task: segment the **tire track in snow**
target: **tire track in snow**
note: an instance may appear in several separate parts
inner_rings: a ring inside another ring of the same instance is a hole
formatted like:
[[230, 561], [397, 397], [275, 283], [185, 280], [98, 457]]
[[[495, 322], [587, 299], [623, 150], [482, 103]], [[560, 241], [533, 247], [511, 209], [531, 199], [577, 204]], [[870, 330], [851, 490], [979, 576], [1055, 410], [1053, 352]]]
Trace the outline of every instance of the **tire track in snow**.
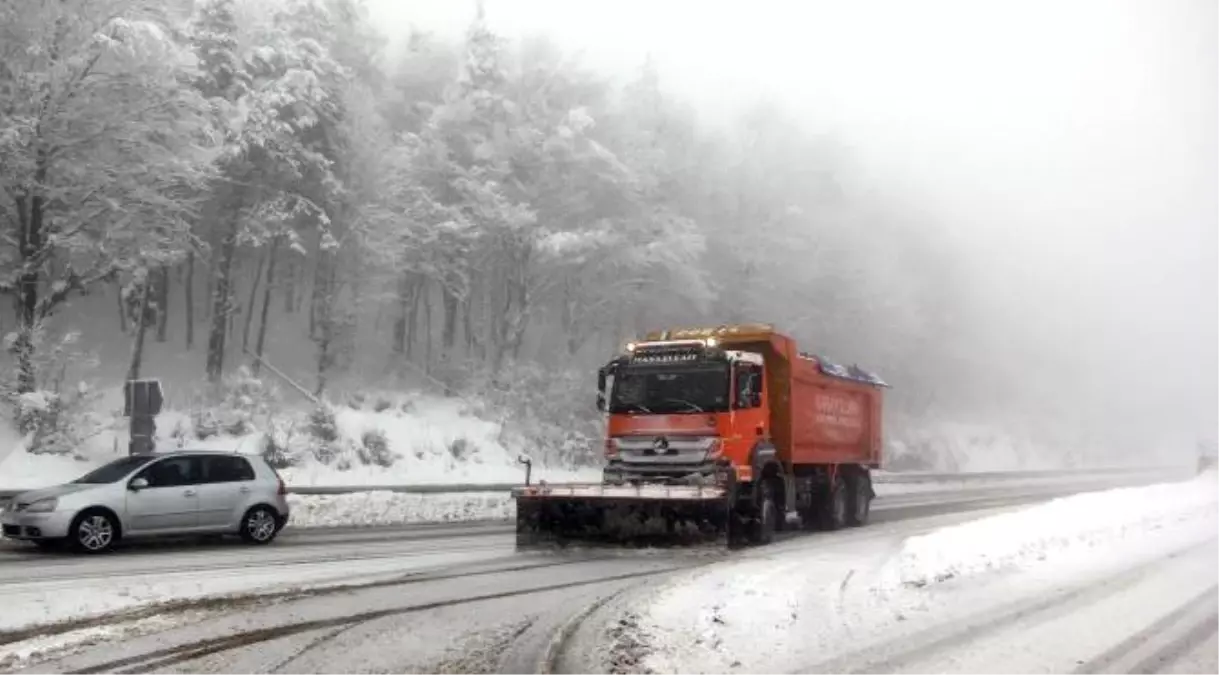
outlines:
[[[92, 627], [132, 621], [156, 615], [210, 608], [220, 605], [239, 607], [259, 602], [286, 600], [371, 589], [524, 571], [605, 560], [609, 557], [592, 557], [563, 560], [550, 560], [536, 563], [496, 566], [486, 569], [458, 569], [439, 573], [426, 571], [406, 574], [398, 578], [364, 583], [335, 585], [318, 588], [296, 589], [270, 593], [228, 595], [156, 604], [151, 606], [111, 613], [100, 614], [84, 619], [39, 625], [14, 631], [0, 632], [0, 646], [10, 644], [31, 638], [66, 633]], [[487, 560], [466, 564], [466, 568], [476, 568]]]
[[247, 646], [319, 629], [334, 628], [348, 629], [358, 624], [383, 618], [478, 602], [525, 596], [550, 591], [569, 589], [604, 583], [661, 575], [690, 568], [689, 564], [605, 576], [601, 576], [554, 584], [546, 584], [519, 589], [403, 606], [322, 619], [309, 620], [240, 632], [217, 638], [207, 639], [110, 661], [71, 671], [75, 675], [111, 672], [138, 673], [163, 672], [173, 666]]
[[1097, 578], [1043, 598], [1020, 602], [960, 619], [857, 649], [841, 656], [801, 668], [799, 672], [830, 672], [853, 673], [896, 672], [913, 663], [922, 662], [939, 654], [951, 653], [970, 642], [1028, 620], [1048, 621], [1102, 600], [1139, 583], [1155, 572], [1165, 561], [1183, 557], [1214, 545], [1212, 540], [1167, 553], [1111, 576]]
[[1144, 629], [1076, 668], [1075, 673], [1086, 674], [1111, 672], [1146, 673], [1158, 672], [1210, 636], [1219, 628], [1219, 614], [1216, 610], [1216, 600], [1219, 593], [1219, 585], [1212, 585], [1204, 591]]

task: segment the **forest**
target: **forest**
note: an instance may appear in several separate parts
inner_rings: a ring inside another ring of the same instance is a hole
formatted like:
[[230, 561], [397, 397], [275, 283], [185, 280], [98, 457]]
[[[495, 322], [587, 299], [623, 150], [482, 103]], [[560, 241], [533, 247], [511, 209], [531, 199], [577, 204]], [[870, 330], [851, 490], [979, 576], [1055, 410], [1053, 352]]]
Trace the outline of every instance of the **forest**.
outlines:
[[[121, 344], [121, 357], [101, 359], [116, 388], [121, 378], [154, 377], [215, 384], [244, 366], [257, 377], [265, 359], [317, 397], [411, 381], [453, 392], [531, 389], [539, 405], [591, 414], [593, 371], [635, 334], [667, 326], [761, 321], [775, 324], [818, 353], [875, 370], [893, 384], [894, 415], [925, 416], [975, 399], [981, 384], [962, 375], [969, 365], [958, 297], [965, 289], [932, 224], [856, 172], [850, 150], [830, 136], [812, 133], [777, 105], [761, 99], [727, 125], [700, 122], [699, 112], [668, 92], [651, 62], [622, 79], [591, 70], [543, 36], [511, 42], [493, 31], [479, 11], [460, 41], [413, 29], [403, 49], [391, 51], [360, 0], [7, 0], [0, 3], [0, 292], [11, 304], [0, 319], [8, 400], [42, 392], [60, 399], [73, 395], [64, 364], [74, 329]], [[148, 357], [159, 350], [184, 369], [162, 372]]]

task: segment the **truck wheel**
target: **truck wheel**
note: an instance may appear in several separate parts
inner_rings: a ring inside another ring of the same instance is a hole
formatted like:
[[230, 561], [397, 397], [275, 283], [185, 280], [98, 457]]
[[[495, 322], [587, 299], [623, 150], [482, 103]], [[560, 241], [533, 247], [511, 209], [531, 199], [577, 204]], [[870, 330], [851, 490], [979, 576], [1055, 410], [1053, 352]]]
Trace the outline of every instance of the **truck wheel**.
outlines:
[[851, 480], [847, 506], [847, 524], [851, 526], [860, 526], [867, 523], [870, 513], [870, 505], [873, 495], [870, 477], [866, 471], [862, 471]]
[[773, 490], [771, 481], [765, 480], [758, 485], [761, 492], [758, 507], [758, 513], [750, 527], [750, 542], [757, 545], [764, 545], [772, 543], [775, 534], [778, 510], [775, 504]]
[[820, 528], [827, 531], [832, 531], [840, 529], [844, 526], [847, 518], [847, 491], [846, 486], [841, 476], [835, 476], [828, 492], [823, 495], [819, 511], [819, 520]]

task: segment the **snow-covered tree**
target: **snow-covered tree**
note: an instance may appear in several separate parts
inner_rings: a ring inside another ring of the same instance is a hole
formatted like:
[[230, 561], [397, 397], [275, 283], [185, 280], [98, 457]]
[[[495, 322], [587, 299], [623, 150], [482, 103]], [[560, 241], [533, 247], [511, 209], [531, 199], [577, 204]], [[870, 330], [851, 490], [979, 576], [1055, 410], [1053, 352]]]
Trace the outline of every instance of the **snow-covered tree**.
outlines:
[[11, 2], [0, 4], [0, 291], [16, 297], [17, 329], [11, 343], [17, 362], [19, 393], [36, 388], [32, 335], [37, 326], [75, 293], [86, 293], [98, 282], [146, 261], [169, 259], [186, 249], [196, 196], [209, 179], [214, 136], [204, 99], [188, 84], [197, 64], [190, 50], [179, 39], [161, 3], [142, 0], [67, 0], [53, 3]]
[[[334, 246], [328, 202], [342, 189], [333, 171], [333, 130], [341, 115], [337, 88], [349, 75], [314, 34], [326, 27], [314, 25], [324, 13], [315, 3], [287, 2], [249, 28], [249, 41], [225, 34], [236, 27], [226, 19], [233, 14], [229, 0], [214, 0], [218, 5], [206, 5], [196, 21], [197, 49], [205, 58], [206, 75], [198, 83], [226, 120], [224, 153], [217, 160], [223, 175], [212, 197], [218, 201], [215, 239], [219, 245], [213, 267], [214, 280], [207, 357], [208, 380], [217, 382], [223, 373], [228, 327], [233, 306], [232, 267], [240, 244], [260, 245], [270, 239], [293, 236], [289, 225], [305, 222], [316, 228], [319, 253]], [[233, 45], [250, 44], [242, 53], [232, 54]]]

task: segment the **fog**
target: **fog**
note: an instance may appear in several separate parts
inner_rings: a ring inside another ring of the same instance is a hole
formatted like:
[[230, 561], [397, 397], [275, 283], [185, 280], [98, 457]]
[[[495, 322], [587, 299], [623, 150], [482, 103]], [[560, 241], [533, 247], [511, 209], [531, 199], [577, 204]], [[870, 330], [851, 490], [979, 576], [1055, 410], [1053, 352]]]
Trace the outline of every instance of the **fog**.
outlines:
[[[1169, 0], [756, 2], [506, 0], [113, 0], [108, 3], [8, 3], [0, 21], [0, 91], [12, 112], [0, 118], [0, 290], [12, 307], [0, 316], [0, 401], [52, 400], [53, 452], [65, 452], [92, 433], [88, 416], [107, 405], [71, 381], [116, 394], [120, 379], [151, 375], [172, 383], [179, 408], [217, 397], [264, 358], [287, 376], [301, 401], [411, 390], [494, 402], [531, 421], [522, 432], [569, 464], [598, 461], [602, 421], [591, 403], [592, 375], [624, 342], [651, 328], [756, 321], [773, 323], [813, 354], [877, 371], [894, 386], [886, 396], [885, 430], [894, 453], [931, 468], [962, 469], [961, 457], [992, 456], [992, 466], [1018, 468], [1104, 463], [1159, 452], [1187, 455], [1219, 427], [1219, 137], [1219, 13], [1214, 2]], [[87, 77], [94, 66], [127, 75]], [[173, 100], [173, 115], [146, 115]]]
[[[941, 373], [941, 388], [969, 381], [971, 391], [1025, 422], [1110, 430], [1109, 438], [1184, 444], [1215, 436], [1219, 406], [1217, 242], [1219, 75], [1214, 2], [1108, 0], [1057, 2], [764, 2], [485, 0], [486, 18], [494, 31], [514, 40], [543, 33], [592, 68], [622, 80], [634, 77], [647, 57], [658, 67], [662, 88], [687, 102], [707, 129], [726, 129], [761, 100], [780, 108], [811, 134], [833, 139], [847, 159], [839, 177], [854, 199], [882, 202], [891, 223], [947, 251], [960, 283], [952, 296], [954, 373]], [[369, 0], [371, 14], [394, 46], [400, 46], [412, 26], [458, 40], [476, 11], [474, 0]], [[755, 317], [784, 325], [784, 316]]]

